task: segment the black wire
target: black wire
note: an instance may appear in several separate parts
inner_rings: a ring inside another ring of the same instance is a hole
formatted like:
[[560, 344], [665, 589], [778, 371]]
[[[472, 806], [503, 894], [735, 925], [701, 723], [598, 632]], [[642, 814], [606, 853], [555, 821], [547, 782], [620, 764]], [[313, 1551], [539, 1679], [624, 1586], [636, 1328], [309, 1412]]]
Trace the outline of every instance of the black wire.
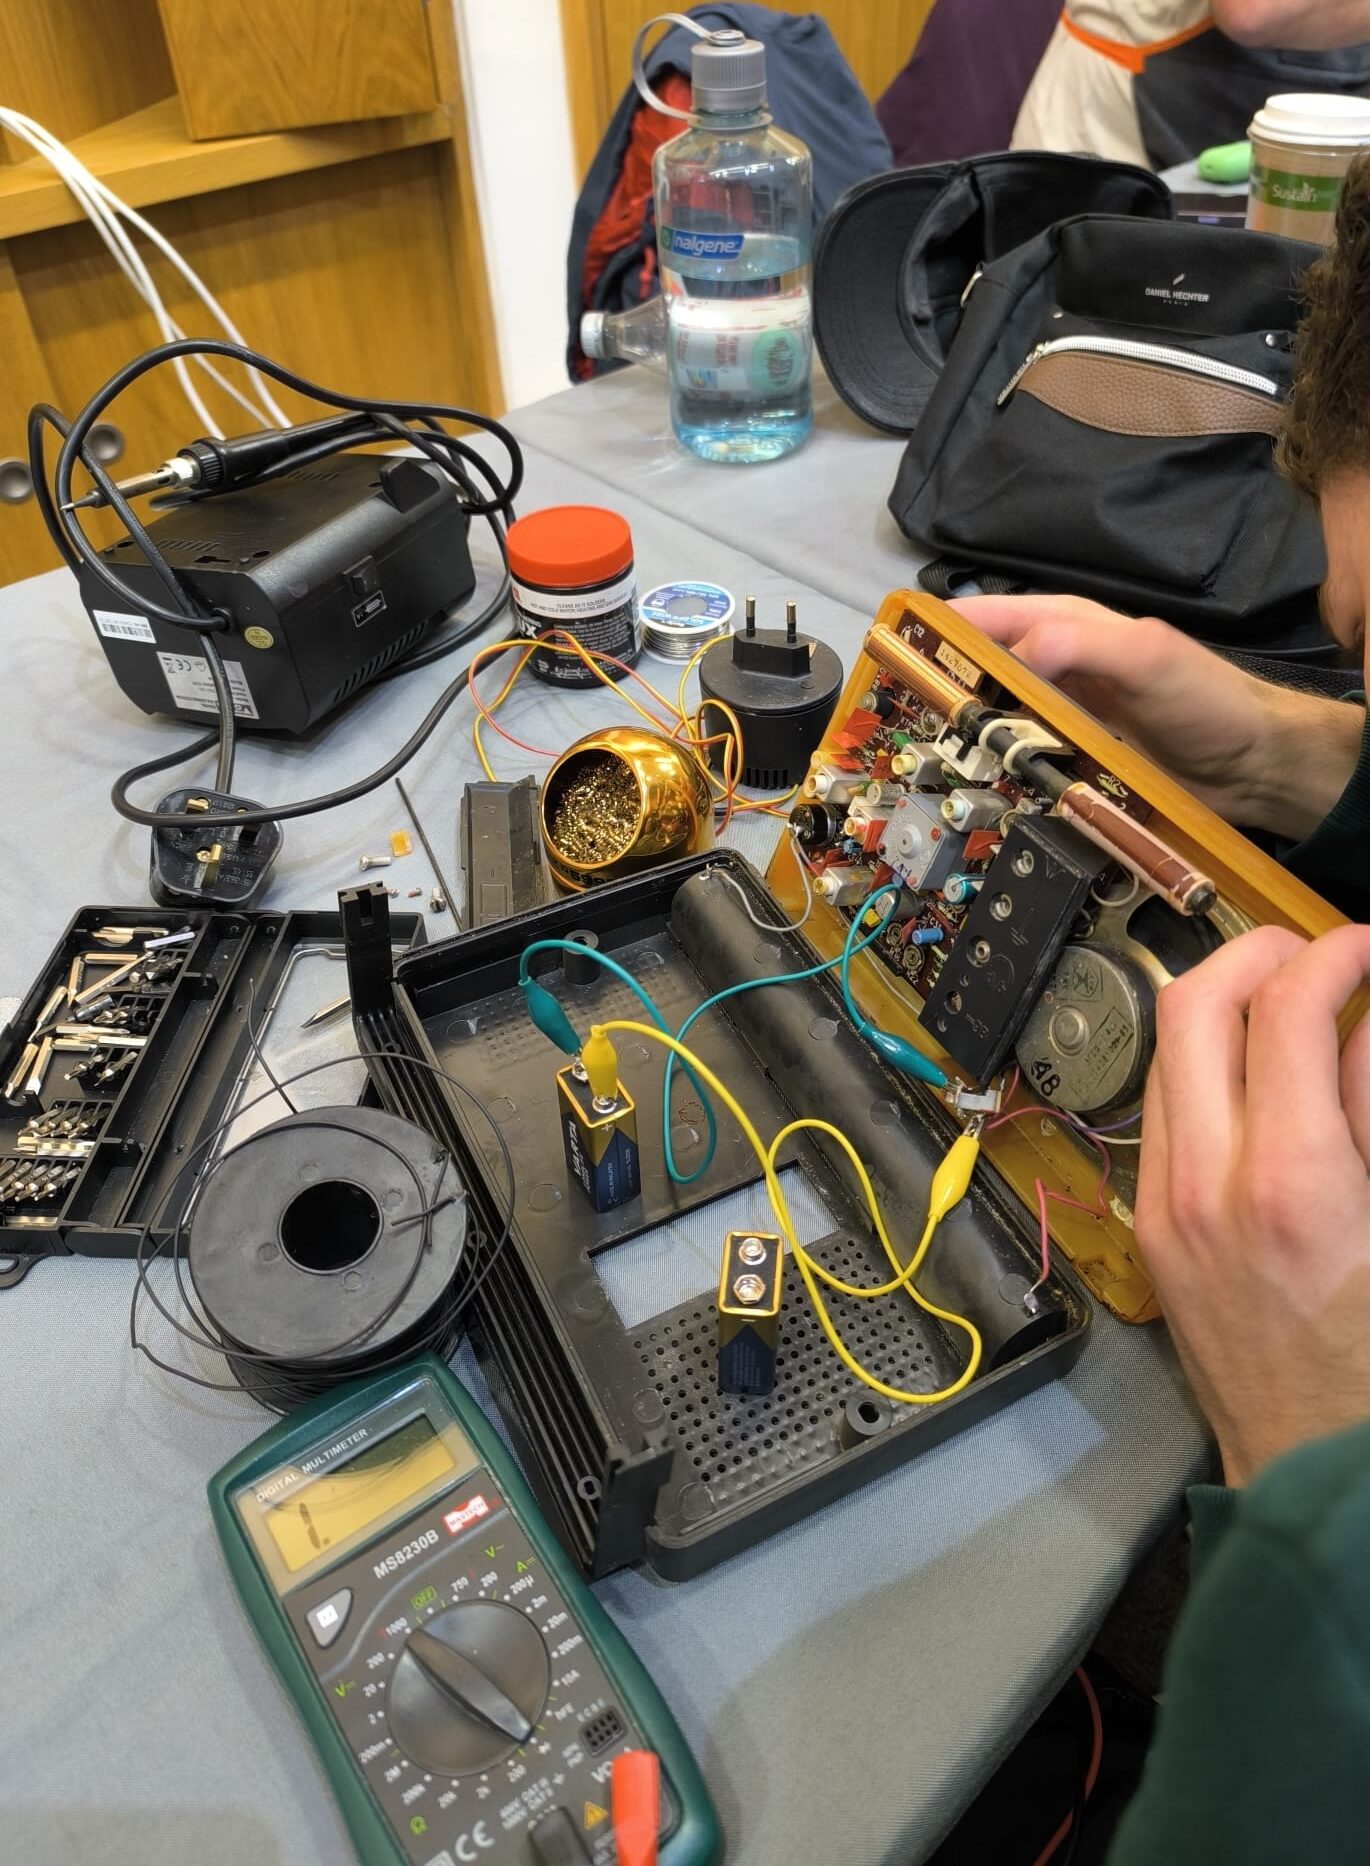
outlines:
[[[445, 624], [439, 640], [417, 646], [380, 677], [389, 680], [444, 659], [489, 625], [508, 601], [510, 583], [503, 534], [523, 479], [523, 456], [517, 440], [500, 421], [457, 405], [379, 401], [330, 392], [245, 347], [216, 340], [184, 339], [146, 351], [106, 381], [70, 424], [46, 403], [31, 411], [29, 425], [30, 464], [41, 515], [59, 553], [74, 572], [83, 566], [120, 602], [146, 615], [205, 636], [207, 664], [219, 707], [220, 733], [216, 787], [227, 792], [231, 785], [236, 735], [235, 710], [222, 658], [207, 634], [224, 630], [225, 616], [197, 614], [198, 602], [181, 583], [100, 464], [87, 453], [86, 435], [112, 401], [143, 374], [181, 356], [210, 355], [236, 360], [317, 401], [369, 418], [319, 441], [256, 477], [258, 485], [308, 462], [376, 438], [397, 437], [414, 446], [455, 481], [464, 510], [489, 522], [504, 566], [495, 594], [476, 617], [461, 625]], [[312, 814], [363, 795], [389, 780], [420, 748], [456, 696], [464, 676], [458, 676], [396, 759], [357, 785], [298, 804], [225, 815], [143, 811], [127, 801], [127, 789], [140, 778], [203, 752], [206, 743], [135, 768], [117, 780], [111, 794], [115, 809], [128, 820], [150, 827], [240, 828]], [[168, 609], [123, 582], [89, 540], [70, 502], [72, 470], [80, 460], [150, 565], [188, 614]], [[504, 481], [478, 451], [440, 426], [443, 418], [481, 429], [501, 444], [510, 462]], [[43, 442], [44, 425], [52, 425], [63, 438], [51, 490]], [[491, 488], [484, 497], [467, 467]]]
[[[191, 1300], [181, 1273], [183, 1231], [214, 1172], [237, 1148], [208, 1163], [200, 1156], [244, 1114], [280, 1093], [300, 1081], [343, 1063], [392, 1059], [426, 1069], [460, 1093], [484, 1117], [500, 1149], [507, 1188], [507, 1206], [501, 1230], [489, 1244], [484, 1264], [470, 1277], [457, 1295], [436, 1305], [432, 1323], [420, 1329], [418, 1340], [406, 1338], [384, 1357], [368, 1362], [366, 1372], [397, 1364], [430, 1347], [448, 1359], [459, 1339], [466, 1311], [495, 1266], [511, 1234], [516, 1198], [516, 1175], [508, 1143], [492, 1115], [469, 1088], [435, 1064], [398, 1050], [381, 1049], [328, 1059], [278, 1080], [268, 1067], [273, 1086], [232, 1111], [191, 1150], [139, 1232], [135, 1256], [136, 1276], [129, 1309], [130, 1345], [160, 1369], [188, 1383], [214, 1391], [244, 1390], [275, 1411], [285, 1411], [308, 1395], [295, 1384], [319, 1363], [334, 1362], [341, 1348], [384, 1327], [403, 1303], [429, 1247], [431, 1218], [449, 1203], [423, 1204], [423, 1186], [412, 1163], [389, 1142], [374, 1139], [401, 1160], [418, 1185], [422, 1208], [405, 1222], [425, 1221], [414, 1265], [401, 1290], [382, 1313], [355, 1337], [312, 1355], [287, 1360], [245, 1349], [222, 1336]], [[237, 1377], [233, 1383], [210, 1382], [158, 1357], [138, 1335], [137, 1314], [140, 1296], [145, 1297], [175, 1332], [196, 1345], [225, 1354]], [[189, 1329], [166, 1308], [149, 1281], [149, 1269], [169, 1247], [181, 1303], [197, 1327]], [[148, 1254], [152, 1234], [189, 1168], [199, 1159], [196, 1179], [172, 1229]], [[354, 1358], [333, 1367], [318, 1366], [318, 1374], [341, 1380], [362, 1371]], [[438, 1186], [453, 1160], [444, 1152]], [[254, 1370], [245, 1380], [243, 1370], [261, 1362], [261, 1379]], [[252, 1040], [253, 1049], [261, 1060], [260, 1041]]]
[[[167, 611], [114, 578], [121, 597], [140, 613], [157, 614], [161, 620], [198, 631], [215, 694], [219, 723], [215, 786], [225, 793], [231, 788], [236, 748], [236, 716], [229, 682], [221, 654], [208, 629], [222, 630], [225, 618], [198, 613], [195, 594], [182, 584], [155, 546], [126, 499], [98, 461], [82, 449], [82, 462], [105, 496], [107, 502], [178, 603], [178, 612]], [[81, 566], [48, 488], [43, 440], [44, 427], [50, 425], [66, 439], [71, 427], [51, 405], [40, 404], [30, 411], [28, 427], [31, 477], [49, 533], [75, 575]]]
[[130, 769], [117, 779], [110, 794], [116, 811], [130, 821], [152, 827], [239, 827], [295, 819], [352, 801], [369, 793], [394, 777], [424, 745], [467, 681], [471, 669], [469, 664], [443, 690], [409, 739], [384, 765], [365, 778], [331, 792], [297, 803], [246, 810], [224, 815], [146, 811], [128, 801], [127, 790], [143, 778], [202, 752], [214, 741], [213, 737], [197, 740], [192, 745]]

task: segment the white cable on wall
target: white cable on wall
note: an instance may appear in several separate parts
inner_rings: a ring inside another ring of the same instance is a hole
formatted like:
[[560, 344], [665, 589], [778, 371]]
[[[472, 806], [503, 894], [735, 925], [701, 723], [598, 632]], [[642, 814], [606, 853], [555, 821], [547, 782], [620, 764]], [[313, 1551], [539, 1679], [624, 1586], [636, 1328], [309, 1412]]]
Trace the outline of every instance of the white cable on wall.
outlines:
[[[150, 309], [166, 342], [187, 334], [168, 311], [151, 275], [121, 221], [140, 232], [174, 267], [230, 341], [249, 348], [245, 339], [195, 271], [155, 227], [113, 193], [75, 154], [40, 124], [20, 112], [0, 106], [0, 124], [29, 146], [56, 171], [96, 230], [125, 277]], [[259, 404], [239, 390], [208, 359], [194, 358], [207, 375], [258, 424], [264, 427], [292, 425], [256, 369], [246, 371], [261, 399]], [[183, 358], [172, 363], [185, 395], [207, 435], [222, 438], [223, 432], [197, 391]]]

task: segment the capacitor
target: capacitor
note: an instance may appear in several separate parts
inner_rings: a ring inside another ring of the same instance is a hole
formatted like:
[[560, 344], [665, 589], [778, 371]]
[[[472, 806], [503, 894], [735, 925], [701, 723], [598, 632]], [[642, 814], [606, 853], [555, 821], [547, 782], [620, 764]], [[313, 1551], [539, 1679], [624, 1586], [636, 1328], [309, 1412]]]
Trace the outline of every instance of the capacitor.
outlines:
[[811, 768], [804, 781], [802, 792], [804, 797], [826, 802], [837, 808], [846, 808], [869, 782], [864, 771], [851, 772], [832, 764], [818, 764]]
[[942, 782], [942, 759], [927, 745], [910, 743], [891, 758], [891, 770], [896, 777], [911, 780], [916, 787], [939, 786]]
[[831, 906], [840, 908], [854, 905], [867, 897], [871, 890], [872, 875], [868, 869], [854, 865], [837, 865], [827, 869], [814, 880], [814, 893]]
[[954, 790], [942, 801], [941, 810], [944, 818], [953, 828], [964, 832], [993, 827], [999, 823], [1009, 808], [1008, 800], [998, 791], [986, 788], [962, 787]]
[[982, 885], [982, 878], [961, 873], [954, 873], [947, 876], [942, 888], [943, 899], [950, 905], [962, 905], [975, 897]]

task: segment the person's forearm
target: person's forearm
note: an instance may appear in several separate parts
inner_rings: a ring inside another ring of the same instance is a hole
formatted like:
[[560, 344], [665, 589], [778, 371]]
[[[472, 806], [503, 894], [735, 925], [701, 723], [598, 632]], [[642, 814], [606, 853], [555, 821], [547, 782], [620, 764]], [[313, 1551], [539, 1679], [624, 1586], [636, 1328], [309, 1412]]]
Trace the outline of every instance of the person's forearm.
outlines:
[[1344, 791], [1360, 757], [1366, 716], [1361, 706], [1272, 686], [1268, 687], [1268, 728], [1252, 751], [1241, 806], [1230, 814], [1239, 824], [1299, 841], [1312, 832], [1332, 809]]
[[1277, 47], [1288, 50], [1326, 51], [1370, 41], [1370, 0], [1212, 0], [1212, 16], [1219, 30], [1238, 43], [1254, 47]]

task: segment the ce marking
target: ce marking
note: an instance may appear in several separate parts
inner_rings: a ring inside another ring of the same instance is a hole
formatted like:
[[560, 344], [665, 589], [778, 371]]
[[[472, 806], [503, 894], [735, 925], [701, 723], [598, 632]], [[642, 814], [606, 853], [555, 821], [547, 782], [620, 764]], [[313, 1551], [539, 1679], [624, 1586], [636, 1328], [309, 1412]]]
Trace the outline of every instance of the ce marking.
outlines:
[[498, 1844], [490, 1834], [485, 1821], [477, 1821], [470, 1830], [457, 1838], [454, 1849], [456, 1859], [463, 1866], [470, 1866], [479, 1859], [481, 1853], [491, 1851]]

